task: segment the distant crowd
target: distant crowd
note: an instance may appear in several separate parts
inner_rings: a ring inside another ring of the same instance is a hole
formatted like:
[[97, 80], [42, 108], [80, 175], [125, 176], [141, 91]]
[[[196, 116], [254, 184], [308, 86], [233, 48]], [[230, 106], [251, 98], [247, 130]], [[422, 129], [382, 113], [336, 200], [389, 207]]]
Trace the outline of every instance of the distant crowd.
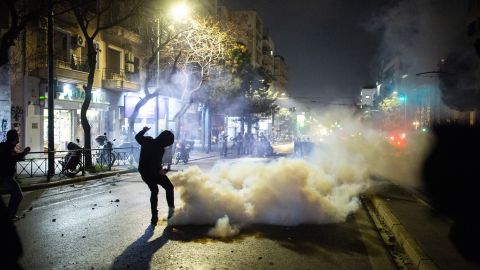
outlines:
[[[266, 136], [261, 131], [258, 136], [251, 133], [245, 132], [243, 135], [240, 131], [236, 136], [230, 139], [233, 143], [230, 148], [230, 152], [234, 153], [238, 156], [247, 155], [260, 156], [264, 157], [269, 156], [273, 154], [273, 149], [270, 142]], [[222, 131], [219, 135], [220, 141], [222, 145], [221, 150], [221, 154], [225, 157], [227, 157], [229, 150], [229, 139], [227, 135]]]

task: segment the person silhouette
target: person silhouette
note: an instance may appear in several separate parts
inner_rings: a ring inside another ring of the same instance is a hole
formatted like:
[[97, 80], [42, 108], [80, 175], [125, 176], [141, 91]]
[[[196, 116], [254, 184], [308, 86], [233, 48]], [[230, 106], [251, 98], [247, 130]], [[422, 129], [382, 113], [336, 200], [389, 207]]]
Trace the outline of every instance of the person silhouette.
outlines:
[[16, 163], [24, 158], [30, 151], [30, 147], [26, 147], [22, 152], [17, 152], [16, 149], [17, 145], [19, 142], [19, 135], [17, 131], [12, 129], [7, 132], [6, 138], [5, 142], [0, 143], [0, 183], [2, 183], [10, 197], [7, 209], [9, 216], [12, 220], [18, 220], [17, 212], [21, 201], [22, 201], [23, 197], [22, 191], [19, 185], [14, 178], [16, 171]]
[[165, 150], [165, 147], [172, 145], [174, 141], [174, 137], [173, 133], [167, 130], [163, 131], [155, 139], [149, 136], [144, 136], [146, 132], [151, 128], [145, 126], [135, 137], [136, 141], [141, 145], [140, 157], [138, 169], [141, 175], [142, 179], [147, 185], [151, 192], [150, 199], [152, 219], [151, 220], [151, 224], [155, 226], [158, 221], [158, 212], [157, 208], [158, 202], [158, 194], [159, 192], [158, 185], [162, 186], [165, 189], [167, 202], [169, 209], [167, 219], [170, 219], [174, 213], [174, 188], [165, 171], [162, 166], [162, 161]]
[[422, 172], [425, 189], [431, 199], [435, 210], [451, 218], [454, 222], [450, 229], [449, 238], [461, 254], [468, 260], [480, 262], [480, 254], [477, 249], [480, 242], [480, 222], [476, 214], [478, 210], [478, 193], [480, 185], [479, 181], [480, 147], [480, 127], [454, 125], [438, 125], [432, 128], [436, 138], [436, 142], [424, 163]]

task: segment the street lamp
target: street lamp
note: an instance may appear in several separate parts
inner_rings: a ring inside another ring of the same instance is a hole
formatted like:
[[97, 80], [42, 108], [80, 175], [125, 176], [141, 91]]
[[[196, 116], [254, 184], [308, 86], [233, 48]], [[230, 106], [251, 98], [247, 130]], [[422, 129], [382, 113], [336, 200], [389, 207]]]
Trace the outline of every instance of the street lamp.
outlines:
[[190, 13], [190, 10], [188, 6], [185, 2], [181, 2], [172, 7], [171, 11], [170, 12], [170, 16], [171, 16], [173, 20], [179, 21], [184, 19], [188, 17]]
[[[181, 2], [171, 7], [169, 13], [170, 16], [173, 21], [177, 22], [188, 17], [189, 17], [190, 11], [189, 7], [185, 2]], [[155, 134], [159, 134], [160, 130], [159, 119], [160, 115], [159, 114], [159, 99], [158, 94], [155, 98]], [[157, 52], [156, 61], [156, 87], [158, 92], [160, 81], [160, 54], [161, 53]], [[169, 107], [169, 98], [165, 97], [163, 100], [166, 114], [165, 115], [165, 130], [169, 130], [169, 113], [168, 115]], [[157, 24], [157, 35], [156, 46], [161, 47], [160, 32], [160, 18], [157, 18], [156, 22]], [[173, 24], [169, 26], [170, 30], [174, 31], [174, 26]]]

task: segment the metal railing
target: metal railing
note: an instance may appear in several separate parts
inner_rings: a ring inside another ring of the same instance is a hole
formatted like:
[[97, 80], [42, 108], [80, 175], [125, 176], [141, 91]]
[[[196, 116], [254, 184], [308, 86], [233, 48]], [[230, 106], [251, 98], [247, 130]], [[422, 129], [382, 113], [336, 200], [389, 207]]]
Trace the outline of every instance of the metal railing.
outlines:
[[[55, 62], [55, 67], [58, 68], [69, 69], [84, 72], [89, 72], [89, 66], [87, 58], [82, 58], [72, 54], [68, 60], [65, 56], [54, 55]], [[47, 55], [41, 54], [30, 59], [31, 65], [30, 63], [30, 68], [43, 68], [47, 67]]]
[[103, 70], [103, 79], [106, 80], [112, 80], [125, 81], [138, 82], [140, 81], [140, 77], [138, 71], [137, 73], [129, 72], [123, 69], [116, 70], [114, 69], [106, 68], [104, 69]]
[[92, 158], [92, 168], [85, 168], [85, 157], [89, 150], [90, 149], [85, 149], [66, 151], [54, 151], [55, 162], [55, 170], [53, 175], [48, 175], [48, 152], [30, 152], [24, 160], [17, 162], [16, 179], [26, 178], [46, 177], [50, 178], [54, 176], [66, 177], [64, 168], [65, 158], [68, 153], [76, 152], [80, 152], [80, 170], [77, 175], [85, 175], [85, 171], [94, 172], [111, 171], [113, 167], [119, 167], [123, 166], [127, 167], [136, 167], [138, 162], [139, 154], [139, 148], [131, 146], [133, 147], [107, 149], [99, 148], [90, 150]]

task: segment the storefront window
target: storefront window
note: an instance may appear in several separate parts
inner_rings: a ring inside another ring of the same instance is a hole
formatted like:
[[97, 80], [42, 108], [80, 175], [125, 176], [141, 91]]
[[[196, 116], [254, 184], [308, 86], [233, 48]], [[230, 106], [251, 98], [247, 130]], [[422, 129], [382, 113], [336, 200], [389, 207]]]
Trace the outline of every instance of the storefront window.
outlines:
[[[60, 110], [54, 109], [54, 130], [55, 128], [54, 137], [54, 149], [57, 151], [66, 150], [66, 146], [68, 142], [72, 141], [72, 110]], [[48, 110], [44, 108], [44, 148], [48, 150]]]

